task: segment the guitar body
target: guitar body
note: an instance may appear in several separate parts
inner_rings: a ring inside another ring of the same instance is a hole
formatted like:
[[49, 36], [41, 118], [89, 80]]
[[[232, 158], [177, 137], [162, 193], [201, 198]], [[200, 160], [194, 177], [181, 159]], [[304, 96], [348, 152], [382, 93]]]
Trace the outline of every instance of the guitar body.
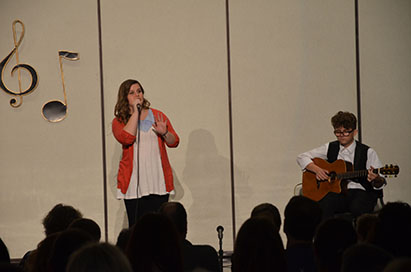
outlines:
[[341, 179], [336, 178], [336, 175], [340, 173], [344, 173], [353, 169], [352, 164], [343, 160], [337, 160], [331, 164], [325, 160], [318, 158], [314, 158], [313, 162], [318, 166], [329, 171], [330, 175], [330, 180], [318, 181], [315, 173], [308, 171], [303, 172], [302, 190], [302, 194], [307, 197], [313, 200], [318, 201], [322, 199], [329, 192], [341, 193], [342, 190], [341, 185]]

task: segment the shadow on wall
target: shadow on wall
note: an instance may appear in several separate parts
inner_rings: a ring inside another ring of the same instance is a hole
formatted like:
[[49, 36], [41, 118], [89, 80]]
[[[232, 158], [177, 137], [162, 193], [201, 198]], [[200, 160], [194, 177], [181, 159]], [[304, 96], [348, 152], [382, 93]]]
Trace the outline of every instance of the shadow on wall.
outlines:
[[[184, 187], [182, 185], [176, 173], [172, 167], [174, 186], [174, 194], [170, 195], [169, 201], [181, 201], [185, 195]], [[171, 163], [172, 165], [172, 162]]]
[[[229, 158], [219, 155], [215, 141], [215, 137], [208, 131], [203, 129], [198, 129], [190, 133], [188, 140], [188, 144], [186, 156], [186, 163], [183, 173], [184, 188], [173, 168], [175, 191], [175, 195], [170, 196], [170, 201], [180, 201], [184, 198], [190, 197], [191, 201], [186, 199], [193, 204], [189, 205], [189, 214], [193, 215], [196, 219], [196, 224], [208, 229], [215, 231], [216, 224], [226, 225], [227, 226], [231, 225], [231, 192], [230, 163]], [[117, 199], [117, 177], [118, 165], [121, 159], [122, 151], [121, 146], [117, 144], [114, 148], [108, 176], [108, 191], [110, 192], [108, 198]], [[236, 188], [236, 196], [240, 199], [248, 198], [252, 197], [252, 189], [248, 183], [248, 178], [235, 166], [234, 173]], [[117, 207], [116, 211], [110, 214], [115, 214], [115, 218], [109, 220], [115, 220], [114, 233], [118, 233], [124, 228], [128, 228], [128, 222], [124, 205], [122, 201]], [[217, 216], [218, 223], [209, 219]], [[111, 134], [107, 137], [114, 137]]]
[[[192, 195], [192, 204], [189, 210], [189, 214], [198, 216], [196, 223], [215, 231], [216, 222], [211, 222], [210, 218], [224, 218], [225, 224], [231, 225], [231, 189], [230, 166], [230, 160], [218, 153], [215, 138], [209, 131], [202, 129], [198, 129], [190, 133], [188, 140], [188, 144], [186, 158], [186, 165], [183, 171], [183, 180]], [[247, 191], [246, 194], [241, 193], [240, 198], [245, 197], [249, 198], [252, 194], [247, 182], [247, 179], [241, 171], [235, 167], [234, 174], [236, 186], [247, 187], [248, 190], [241, 190], [241, 192]], [[222, 221], [217, 224], [223, 224]]]

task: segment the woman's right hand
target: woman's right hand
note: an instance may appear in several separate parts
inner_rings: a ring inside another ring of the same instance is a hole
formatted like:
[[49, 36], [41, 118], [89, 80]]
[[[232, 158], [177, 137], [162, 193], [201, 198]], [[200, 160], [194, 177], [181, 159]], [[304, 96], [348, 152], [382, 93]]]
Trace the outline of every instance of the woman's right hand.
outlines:
[[130, 106], [131, 112], [131, 113], [138, 112], [138, 106], [136, 105], [142, 105], [142, 102], [140, 98], [136, 97], [134, 97], [131, 102], [129, 106]]

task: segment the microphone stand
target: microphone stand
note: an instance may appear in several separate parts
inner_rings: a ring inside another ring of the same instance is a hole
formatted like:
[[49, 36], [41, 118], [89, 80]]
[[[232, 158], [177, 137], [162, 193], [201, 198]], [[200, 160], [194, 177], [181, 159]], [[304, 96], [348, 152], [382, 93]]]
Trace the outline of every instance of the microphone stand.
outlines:
[[139, 105], [137, 105], [138, 111], [139, 117], [138, 115], [137, 132], [137, 159], [136, 157], [137, 165], [136, 171], [137, 173], [137, 177], [136, 196], [136, 202], [135, 219], [135, 223], [136, 223], [139, 217], [139, 213], [138, 208], [139, 210], [139, 204], [138, 191], [140, 178], [139, 171], [140, 143], [140, 131], [141, 113], [141, 106]]
[[217, 228], [219, 243], [218, 259], [220, 268], [220, 272], [223, 272], [223, 258], [224, 252], [222, 248], [222, 244], [223, 234], [224, 228], [222, 226], [218, 226]]

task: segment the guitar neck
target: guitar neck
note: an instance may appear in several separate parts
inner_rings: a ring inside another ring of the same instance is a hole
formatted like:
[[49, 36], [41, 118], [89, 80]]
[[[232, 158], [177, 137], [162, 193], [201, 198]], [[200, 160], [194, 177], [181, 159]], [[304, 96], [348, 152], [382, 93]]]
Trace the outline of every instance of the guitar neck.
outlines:
[[[337, 174], [337, 178], [340, 179], [351, 179], [355, 178], [366, 177], [368, 174], [368, 170], [356, 170], [356, 171], [341, 173]], [[373, 169], [373, 173], [377, 174], [379, 173], [379, 169]]]

